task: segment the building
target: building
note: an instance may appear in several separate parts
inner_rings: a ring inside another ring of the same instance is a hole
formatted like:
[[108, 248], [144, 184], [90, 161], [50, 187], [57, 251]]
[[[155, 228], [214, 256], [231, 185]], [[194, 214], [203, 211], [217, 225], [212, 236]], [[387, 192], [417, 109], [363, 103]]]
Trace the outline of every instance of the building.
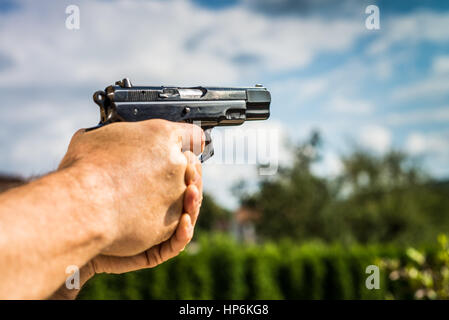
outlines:
[[255, 223], [260, 217], [260, 213], [256, 210], [245, 207], [242, 206], [234, 212], [234, 217], [233, 232], [237, 239], [244, 242], [255, 243], [257, 239], [256, 234]]

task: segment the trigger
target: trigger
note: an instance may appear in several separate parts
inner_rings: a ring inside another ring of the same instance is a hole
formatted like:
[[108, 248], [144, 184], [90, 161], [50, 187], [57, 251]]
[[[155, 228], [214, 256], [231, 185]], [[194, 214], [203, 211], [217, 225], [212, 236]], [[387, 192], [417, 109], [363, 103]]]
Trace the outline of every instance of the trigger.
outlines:
[[208, 159], [212, 157], [214, 154], [214, 150], [212, 142], [211, 133], [211, 128], [204, 130], [205, 138], [205, 145], [204, 150], [200, 157], [200, 161], [203, 163], [204, 162]]

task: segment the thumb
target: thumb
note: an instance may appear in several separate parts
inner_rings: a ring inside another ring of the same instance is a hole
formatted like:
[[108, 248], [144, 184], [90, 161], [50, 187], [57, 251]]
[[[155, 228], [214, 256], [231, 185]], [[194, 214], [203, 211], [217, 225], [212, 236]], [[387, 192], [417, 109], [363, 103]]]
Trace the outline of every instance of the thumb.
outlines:
[[204, 132], [199, 126], [193, 124], [185, 123], [176, 123], [177, 129], [175, 133], [179, 143], [183, 152], [190, 151], [197, 155], [201, 154], [203, 152], [205, 144], [205, 140], [206, 140]]

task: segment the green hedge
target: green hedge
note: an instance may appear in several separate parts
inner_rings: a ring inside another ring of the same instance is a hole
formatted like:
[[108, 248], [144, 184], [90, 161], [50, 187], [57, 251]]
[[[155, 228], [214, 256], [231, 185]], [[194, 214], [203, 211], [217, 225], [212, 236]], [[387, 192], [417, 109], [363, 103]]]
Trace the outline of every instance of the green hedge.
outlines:
[[390, 247], [366, 247], [358, 246], [347, 248], [337, 245], [326, 246], [312, 243], [300, 246], [286, 242], [276, 245], [272, 244], [260, 245], [240, 245], [223, 235], [201, 238], [194, 252], [194, 246], [177, 257], [155, 268], [119, 275], [98, 275], [86, 285], [78, 298], [83, 299], [383, 299], [388, 297], [388, 292], [405, 292], [404, 298], [407, 292], [405, 283], [401, 288], [397, 288], [397, 282], [393, 286], [382, 271], [380, 290], [368, 290], [365, 286], [365, 267], [375, 263], [378, 257], [402, 258], [403, 250]]

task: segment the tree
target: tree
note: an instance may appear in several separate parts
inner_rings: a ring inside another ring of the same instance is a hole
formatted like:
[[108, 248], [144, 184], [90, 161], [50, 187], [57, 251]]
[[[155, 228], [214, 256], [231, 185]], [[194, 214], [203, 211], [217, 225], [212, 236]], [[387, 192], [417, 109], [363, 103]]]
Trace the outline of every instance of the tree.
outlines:
[[198, 219], [196, 229], [201, 233], [206, 231], [210, 231], [214, 230], [219, 229], [225, 230], [229, 228], [231, 221], [232, 216], [230, 211], [224, 208], [218, 204], [210, 194], [204, 192], [202, 204], [200, 211], [200, 215]]
[[268, 178], [260, 182], [258, 191], [252, 194], [241, 192], [240, 196], [242, 205], [257, 210], [261, 213], [261, 217], [256, 223], [257, 235], [271, 239], [287, 238], [302, 239], [319, 238], [323, 236], [324, 220], [321, 216], [330, 200], [329, 190], [326, 180], [315, 176], [311, 170], [311, 165], [319, 159], [318, 149], [321, 143], [319, 132], [313, 132], [308, 140], [295, 148], [295, 156], [293, 166], [279, 168], [278, 175], [272, 179]]
[[323, 178], [314, 174], [310, 167], [319, 159], [321, 141], [319, 133], [313, 132], [307, 140], [295, 147], [295, 158], [291, 166], [281, 168], [276, 176], [262, 179], [256, 192], [245, 192], [244, 187], [236, 188], [240, 196], [241, 204], [259, 212], [261, 217], [256, 223], [256, 230], [259, 238], [278, 240], [285, 237], [300, 240], [318, 239], [329, 242], [337, 241], [341, 242], [380, 243], [393, 242], [411, 245], [432, 241], [437, 233], [447, 231], [449, 224], [449, 193], [447, 184], [438, 183], [426, 174], [403, 152], [391, 151], [381, 155], [376, 155], [363, 150], [357, 149], [342, 158], [343, 168], [342, 173], [336, 178]]

